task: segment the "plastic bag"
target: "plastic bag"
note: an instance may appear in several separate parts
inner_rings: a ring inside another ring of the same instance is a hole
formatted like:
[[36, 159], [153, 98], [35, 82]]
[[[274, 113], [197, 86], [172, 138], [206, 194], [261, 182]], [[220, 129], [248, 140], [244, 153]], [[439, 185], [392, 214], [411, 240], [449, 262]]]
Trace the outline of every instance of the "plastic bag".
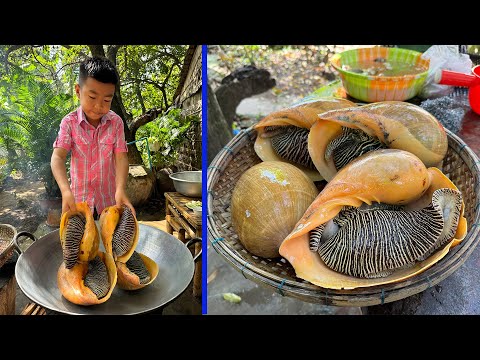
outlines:
[[440, 85], [435, 80], [435, 74], [442, 69], [444, 69], [466, 73], [470, 73], [472, 68], [472, 62], [468, 54], [460, 54], [458, 45], [433, 45], [422, 54], [422, 58], [430, 59], [429, 71], [425, 82], [418, 96], [425, 99], [428, 98], [434, 98], [448, 95], [453, 91], [454, 87], [447, 85]]

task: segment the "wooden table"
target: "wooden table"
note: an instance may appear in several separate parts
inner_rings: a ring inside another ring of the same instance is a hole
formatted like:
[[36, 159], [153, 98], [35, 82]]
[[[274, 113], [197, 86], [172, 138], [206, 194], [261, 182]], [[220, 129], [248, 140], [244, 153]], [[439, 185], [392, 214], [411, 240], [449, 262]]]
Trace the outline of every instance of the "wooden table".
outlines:
[[[187, 234], [189, 238], [202, 237], [202, 221], [201, 216], [194, 215], [193, 210], [186, 207], [186, 204], [191, 201], [201, 201], [201, 198], [189, 197], [183, 195], [177, 192], [165, 192], [166, 206], [166, 229], [169, 234], [173, 234], [174, 229], [178, 234], [178, 239], [184, 242]], [[202, 280], [202, 262], [200, 258], [195, 264], [195, 269], [193, 283], [193, 292], [194, 296], [200, 297], [202, 292], [201, 290]], [[195, 256], [201, 251], [201, 243], [195, 243]]]

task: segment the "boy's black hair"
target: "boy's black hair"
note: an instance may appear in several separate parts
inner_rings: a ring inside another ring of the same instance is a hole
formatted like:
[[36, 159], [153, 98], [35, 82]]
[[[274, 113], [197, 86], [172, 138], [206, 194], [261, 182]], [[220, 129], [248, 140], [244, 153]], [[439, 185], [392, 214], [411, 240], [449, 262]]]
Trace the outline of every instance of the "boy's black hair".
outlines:
[[119, 78], [117, 71], [114, 65], [108, 58], [104, 57], [92, 56], [94, 57], [89, 57], [80, 63], [79, 82], [81, 86], [87, 77], [91, 77], [100, 82], [105, 83], [109, 83], [117, 85]]

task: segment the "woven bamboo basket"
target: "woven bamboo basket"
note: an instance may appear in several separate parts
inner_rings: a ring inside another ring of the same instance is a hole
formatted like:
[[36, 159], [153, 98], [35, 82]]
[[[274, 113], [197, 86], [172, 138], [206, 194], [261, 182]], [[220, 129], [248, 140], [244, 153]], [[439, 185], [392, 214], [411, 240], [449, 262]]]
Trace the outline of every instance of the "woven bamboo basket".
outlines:
[[17, 234], [16, 229], [12, 226], [8, 224], [0, 224], [0, 268], [11, 259], [14, 253], [14, 246], [13, 241]]
[[262, 286], [269, 287], [283, 296], [289, 296], [308, 302], [339, 306], [371, 306], [399, 300], [423, 291], [435, 285], [445, 279], [464, 263], [479, 241], [480, 210], [479, 178], [480, 161], [473, 151], [457, 136], [446, 129], [449, 145], [442, 170], [459, 189], [462, 193], [465, 205], [465, 216], [468, 222], [468, 233], [461, 243], [449, 251], [445, 257], [431, 267], [419, 274], [400, 282], [350, 290], [335, 290], [322, 288], [296, 277], [293, 267], [282, 257], [272, 259], [262, 258], [249, 253], [242, 245], [232, 227], [230, 208], [231, 195], [237, 181], [246, 170], [261, 161], [254, 151], [256, 132], [253, 128], [240, 131], [215, 157], [208, 169], [207, 189], [208, 193], [208, 238], [215, 251], [223, 257], [246, 278], [252, 280]]

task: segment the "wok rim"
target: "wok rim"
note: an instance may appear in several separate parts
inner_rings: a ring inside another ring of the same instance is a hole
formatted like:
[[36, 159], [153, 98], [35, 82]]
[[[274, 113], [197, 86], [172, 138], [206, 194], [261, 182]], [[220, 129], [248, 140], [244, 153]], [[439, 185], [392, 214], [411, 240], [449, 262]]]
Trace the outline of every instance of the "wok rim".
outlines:
[[[103, 314], [95, 313], [90, 314], [86, 313], [91, 306], [87, 306], [75, 305], [84, 311], [82, 312], [78, 312], [61, 309], [49, 303], [45, 303], [43, 299], [39, 300], [27, 288], [21, 281], [22, 277], [18, 265], [22, 263], [22, 261], [28, 261], [28, 257], [24, 254], [28, 254], [30, 247], [21, 253], [15, 265], [15, 276], [18, 285], [23, 294], [31, 301], [45, 308], [58, 313], [70, 315], [85, 315], [89, 316], [102, 315], [136, 315], [147, 314], [153, 311], [164, 307], [180, 296], [188, 287], [193, 280], [195, 264], [189, 249], [179, 240], [172, 235], [165, 232], [153, 226], [145, 224], [139, 222], [139, 227], [143, 227], [145, 226], [168, 235], [167, 237], [172, 243], [178, 241], [180, 246], [188, 253], [187, 259], [190, 259], [189, 274], [188, 279], [190, 280], [182, 286], [164, 301], [160, 304], [156, 304], [155, 306], [151, 306], [141, 311], [134, 311], [122, 314], [113, 314], [107, 313]], [[34, 242], [31, 246], [41, 246], [36, 244], [40, 243], [44, 237], [52, 233], [51, 232], [44, 235]], [[52, 231], [59, 233], [59, 229]], [[158, 277], [153, 281], [157, 281]]]

